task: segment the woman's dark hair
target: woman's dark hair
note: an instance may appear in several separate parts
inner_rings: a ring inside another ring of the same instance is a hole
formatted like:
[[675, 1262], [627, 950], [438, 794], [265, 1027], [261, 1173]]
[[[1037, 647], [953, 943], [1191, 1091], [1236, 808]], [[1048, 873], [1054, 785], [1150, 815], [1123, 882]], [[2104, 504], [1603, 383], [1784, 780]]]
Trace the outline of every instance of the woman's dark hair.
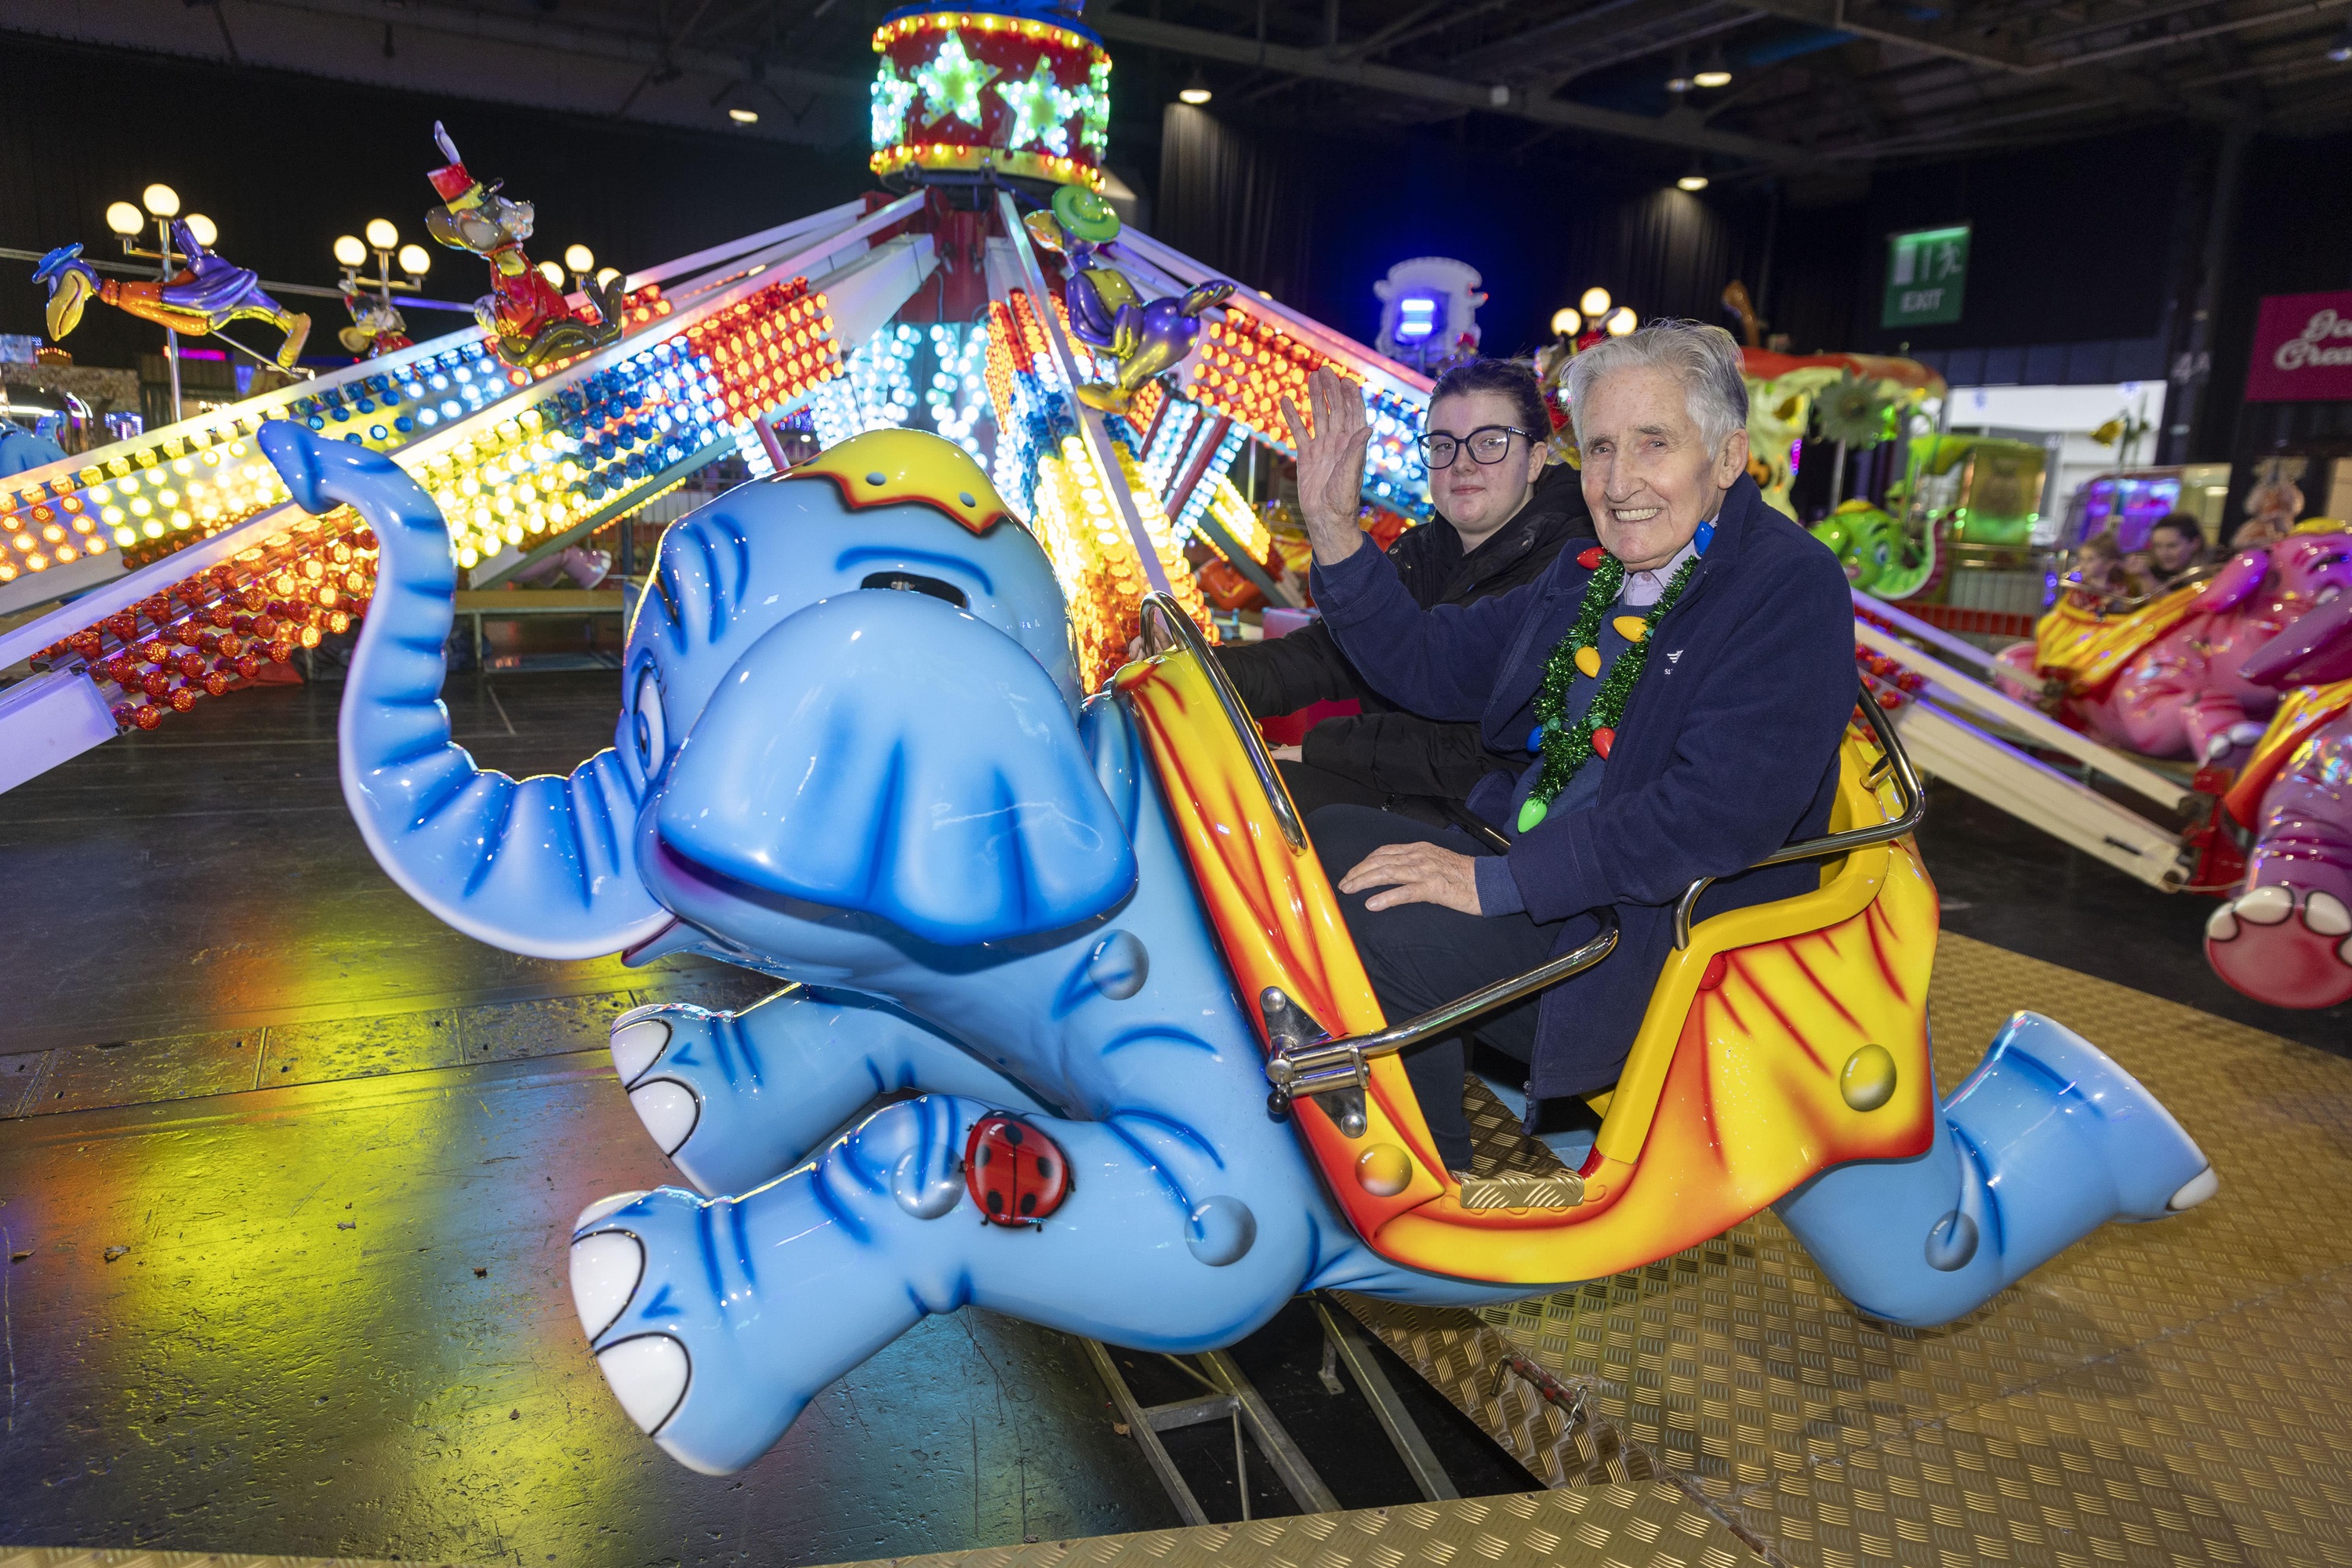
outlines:
[[2171, 530], [2203, 543], [2204, 536], [2201, 521], [2195, 513], [2176, 510], [2157, 520], [2150, 527], [2151, 535], [2158, 530]]
[[1531, 433], [1533, 440], [1539, 444], [1549, 439], [1552, 428], [1540, 384], [1531, 370], [1516, 361], [1480, 358], [1448, 370], [1437, 379], [1429, 400], [1432, 409], [1442, 397], [1488, 393], [1502, 395], [1513, 404], [1517, 427]]

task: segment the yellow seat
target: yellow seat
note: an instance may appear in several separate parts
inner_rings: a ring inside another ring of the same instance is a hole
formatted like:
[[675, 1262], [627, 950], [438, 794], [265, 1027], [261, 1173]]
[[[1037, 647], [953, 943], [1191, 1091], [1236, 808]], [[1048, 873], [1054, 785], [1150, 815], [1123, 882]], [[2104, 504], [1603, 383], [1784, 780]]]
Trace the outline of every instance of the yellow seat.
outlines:
[[[1393, 1262], [1434, 1273], [1498, 1283], [1543, 1284], [1601, 1277], [1672, 1255], [1749, 1216], [1834, 1163], [1917, 1154], [1931, 1142], [1935, 1110], [1925, 1006], [1938, 921], [1936, 893], [1908, 838], [1856, 847], [1824, 862], [1818, 890], [1699, 921], [1664, 964], [1570, 1206], [1473, 1207], [1440, 1162], [1399, 1057], [1365, 1059], [1360, 1127], [1342, 1127], [1335, 1104], [1354, 1119], [1354, 1097], [1300, 1098], [1291, 1111], [1328, 1189], [1365, 1243]], [[1253, 1002], [1276, 987], [1329, 1037], [1365, 1037], [1387, 1027], [1330, 887], [1258, 738], [1196, 641], [1171, 628], [1165, 649], [1120, 671], [1114, 682], [1142, 730], [1170, 811], [1241, 995]], [[1832, 835], [1899, 820], [1889, 762], [1872, 735], [1850, 729], [1843, 744]]]

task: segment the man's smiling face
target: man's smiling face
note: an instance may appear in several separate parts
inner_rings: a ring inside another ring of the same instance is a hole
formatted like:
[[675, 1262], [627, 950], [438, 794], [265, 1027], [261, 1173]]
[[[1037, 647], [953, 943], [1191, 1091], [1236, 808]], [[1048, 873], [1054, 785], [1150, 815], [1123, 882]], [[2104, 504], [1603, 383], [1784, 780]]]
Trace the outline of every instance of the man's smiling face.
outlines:
[[1577, 414], [1582, 458], [1581, 485], [1602, 546], [1630, 570], [1652, 570], [1669, 561], [1719, 509], [1724, 493], [1746, 468], [1747, 431], [1737, 430], [1712, 451], [1689, 410], [1689, 399], [1681, 382], [1666, 369], [1639, 364], [1610, 373], [1586, 389]]

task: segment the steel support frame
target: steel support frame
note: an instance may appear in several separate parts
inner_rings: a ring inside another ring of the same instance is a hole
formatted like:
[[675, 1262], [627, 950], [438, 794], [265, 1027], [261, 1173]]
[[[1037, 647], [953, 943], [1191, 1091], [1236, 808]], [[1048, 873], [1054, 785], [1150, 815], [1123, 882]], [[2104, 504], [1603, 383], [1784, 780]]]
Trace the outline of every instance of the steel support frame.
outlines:
[[[1160, 1436], [1164, 1432], [1227, 1419], [1236, 1424], [1237, 1461], [1242, 1460], [1238, 1436], [1245, 1430], [1303, 1513], [1337, 1513], [1342, 1507], [1238, 1364], [1223, 1351], [1210, 1351], [1192, 1358], [1166, 1358], [1210, 1392], [1199, 1396], [1151, 1405], [1142, 1405], [1118, 1369], [1111, 1347], [1090, 1338], [1080, 1341], [1115, 1409], [1187, 1526], [1213, 1522]], [[1425, 1500], [1436, 1502], [1462, 1496], [1380, 1365], [1369, 1342], [1318, 1294], [1309, 1300], [1324, 1338], [1325, 1387], [1336, 1396], [1344, 1391], [1331, 1369], [1335, 1361], [1347, 1368]], [[1249, 1515], [1246, 1469], [1236, 1469], [1244, 1519]]]

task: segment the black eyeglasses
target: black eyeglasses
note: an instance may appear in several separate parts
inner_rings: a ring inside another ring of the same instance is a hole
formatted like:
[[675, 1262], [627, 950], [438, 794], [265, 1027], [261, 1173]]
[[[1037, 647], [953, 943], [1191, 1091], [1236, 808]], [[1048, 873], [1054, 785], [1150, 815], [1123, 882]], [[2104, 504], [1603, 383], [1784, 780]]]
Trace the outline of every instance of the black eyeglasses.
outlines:
[[1447, 434], [1426, 434], [1416, 440], [1428, 468], [1437, 471], [1452, 466], [1461, 449], [1466, 447], [1475, 462], [1486, 467], [1501, 462], [1509, 452], [1511, 437], [1518, 436], [1533, 443], [1537, 437], [1526, 430], [1509, 426], [1482, 426], [1459, 438]]

